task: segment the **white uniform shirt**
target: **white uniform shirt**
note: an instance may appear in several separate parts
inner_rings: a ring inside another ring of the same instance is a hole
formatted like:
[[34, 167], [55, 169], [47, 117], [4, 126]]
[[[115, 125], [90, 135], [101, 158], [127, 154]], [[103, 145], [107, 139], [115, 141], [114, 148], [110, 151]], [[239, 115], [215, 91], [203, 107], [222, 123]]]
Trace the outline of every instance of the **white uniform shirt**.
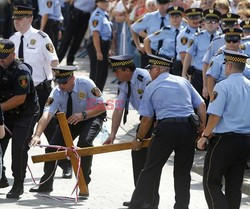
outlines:
[[[23, 42], [24, 54], [23, 52], [24, 58], [24, 62], [25, 62], [32, 66], [33, 70], [32, 77], [33, 77], [34, 85], [36, 86], [38, 85], [45, 80], [52, 80], [53, 78], [52, 70], [50, 65], [53, 60], [58, 60], [58, 58], [52, 42], [48, 35], [45, 33], [41, 31], [37, 30], [32, 27], [30, 27], [30, 28], [24, 35]], [[17, 56], [22, 34], [20, 32], [16, 32], [13, 36], [10, 37], [10, 40], [14, 42], [15, 46], [15, 52]]]

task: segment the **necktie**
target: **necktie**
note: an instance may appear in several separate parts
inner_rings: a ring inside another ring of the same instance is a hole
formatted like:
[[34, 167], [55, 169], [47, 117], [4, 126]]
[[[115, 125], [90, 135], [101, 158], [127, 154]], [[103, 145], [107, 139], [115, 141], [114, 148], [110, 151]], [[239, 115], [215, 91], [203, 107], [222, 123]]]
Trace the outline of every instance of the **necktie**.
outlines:
[[72, 97], [71, 96], [72, 92], [68, 92], [67, 108], [66, 113], [66, 118], [69, 118], [72, 114]]
[[20, 39], [20, 43], [18, 51], [18, 57], [19, 59], [23, 59], [24, 58], [23, 53], [23, 40], [24, 36], [22, 35]]
[[177, 56], [176, 46], [177, 48], [177, 37], [179, 33], [179, 29], [176, 29], [175, 32], [176, 32], [175, 39], [175, 58], [174, 56], [175, 60]]
[[[159, 50], [162, 46], [163, 44], [163, 40], [160, 40], [158, 43], [158, 52]], [[160, 30], [163, 26], [164, 28], [164, 21], [165, 17], [161, 17], [161, 21]]]
[[124, 115], [123, 120], [123, 124], [125, 124], [127, 120], [128, 110], [129, 105], [129, 101], [131, 93], [131, 90], [130, 81], [127, 82], [128, 86], [128, 90], [125, 106]]
[[214, 36], [214, 34], [211, 34], [210, 38], [210, 42], [213, 40]]

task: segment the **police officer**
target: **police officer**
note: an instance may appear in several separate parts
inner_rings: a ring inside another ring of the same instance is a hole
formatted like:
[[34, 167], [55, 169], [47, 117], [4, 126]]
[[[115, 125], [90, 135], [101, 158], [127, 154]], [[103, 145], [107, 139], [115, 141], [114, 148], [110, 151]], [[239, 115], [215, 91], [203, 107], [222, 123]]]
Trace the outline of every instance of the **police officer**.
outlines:
[[[217, 37], [213, 39], [208, 48], [202, 60], [203, 62], [203, 97], [207, 99], [208, 99], [208, 94], [206, 74], [210, 62], [213, 56], [215, 56], [218, 52], [219, 49], [226, 44], [224, 34], [222, 33]], [[239, 28], [239, 26], [238, 21], [240, 16], [236, 14], [230, 13], [228, 13], [221, 16], [221, 24], [220, 26], [222, 30], [224, 30], [230, 28]]]
[[[103, 144], [108, 144], [113, 143], [116, 137], [117, 132], [121, 122], [123, 112], [124, 112], [123, 123], [126, 123], [129, 105], [129, 102], [135, 110], [139, 110], [140, 103], [145, 89], [147, 85], [151, 82], [151, 78], [147, 70], [135, 67], [132, 55], [121, 55], [117, 56], [113, 56], [109, 57], [112, 69], [116, 77], [120, 82], [118, 92], [119, 92], [118, 97], [116, 101], [116, 105], [112, 117], [112, 126], [110, 135]], [[143, 169], [146, 159], [147, 151], [147, 147], [138, 151], [132, 151], [132, 160], [133, 168], [134, 184], [135, 186], [141, 171]], [[157, 193], [156, 195], [154, 204], [158, 205], [159, 198]], [[147, 132], [146, 138], [151, 137], [152, 129]], [[123, 205], [125, 206], [129, 206], [129, 202], [124, 202]]]
[[[161, 29], [150, 35], [146, 38], [144, 40], [145, 52], [146, 50], [147, 54], [152, 54], [152, 51], [150, 46], [150, 42], [156, 42], [163, 41], [162, 47], [156, 53], [168, 59], [172, 59], [174, 61], [176, 69], [171, 69], [177, 71], [178, 64], [177, 63], [180, 59], [178, 55], [176, 50], [177, 42], [177, 37], [180, 31], [184, 28], [181, 24], [182, 20], [182, 14], [185, 10], [181, 7], [175, 6], [167, 9], [167, 13], [169, 16], [170, 22], [170, 26], [165, 26]], [[179, 66], [180, 69], [183, 66]], [[173, 75], [173, 72], [169, 72], [172, 73]]]
[[182, 62], [183, 64], [188, 44], [189, 41], [194, 33], [199, 31], [200, 22], [202, 17], [202, 9], [200, 8], [192, 8], [185, 10], [185, 11], [187, 22], [188, 24], [185, 29], [182, 30], [177, 37], [177, 46], [176, 50], [179, 55]]
[[93, 11], [95, 7], [95, 0], [77, 0], [73, 1], [71, 0], [71, 8], [69, 12], [67, 21], [67, 25], [64, 32], [58, 52], [59, 61], [61, 62], [65, 56], [69, 48], [69, 51], [67, 55], [67, 65], [72, 65], [74, 61], [74, 57], [76, 53], [79, 48], [88, 27], [88, 23], [90, 18], [91, 12], [94, 12]]
[[[168, 0], [157, 0], [157, 4], [158, 10], [154, 12], [148, 13], [147, 13], [141, 18], [131, 25], [132, 32], [132, 36], [135, 44], [139, 52], [141, 52], [141, 67], [143, 68], [147, 66], [148, 60], [147, 54], [145, 53], [144, 46], [140, 44], [139, 35], [140, 31], [146, 31], [147, 35], [150, 35], [162, 28], [164, 26], [168, 26], [169, 24], [169, 17], [166, 12], [172, 1]], [[162, 47], [163, 41], [159, 41], [154, 42], [150, 42], [152, 43], [150, 45], [153, 53], [154, 55], [156, 51]]]
[[[217, 29], [219, 25], [220, 16], [220, 12], [216, 10], [210, 9], [208, 9], [203, 12], [205, 19], [205, 26], [206, 30], [200, 31], [202, 32], [197, 33], [189, 40], [187, 52], [183, 65], [183, 69], [182, 76], [186, 78], [187, 74], [192, 75], [191, 82], [196, 90], [202, 95], [203, 85], [203, 78], [202, 74], [203, 64], [202, 60], [211, 41], [218, 36], [219, 36], [219, 31], [217, 31]], [[192, 67], [190, 67], [191, 65], [191, 61], [192, 63]]]
[[[8, 134], [0, 141], [3, 153], [3, 158], [8, 145], [9, 139], [12, 138], [12, 166], [11, 166], [14, 179], [14, 183], [12, 188], [6, 196], [8, 198], [18, 198], [23, 192], [23, 185], [26, 171], [28, 156], [28, 151], [29, 149], [28, 144], [32, 135], [34, 126], [38, 118], [39, 112], [39, 106], [37, 96], [31, 74], [32, 68], [28, 65], [21, 62], [15, 58], [15, 50], [14, 43], [6, 39], [0, 40], [0, 81], [1, 85], [0, 89], [1, 93], [1, 107], [4, 113], [5, 124], [13, 135]], [[4, 173], [4, 178], [6, 178]]]
[[203, 131], [206, 118], [205, 109], [205, 105], [202, 98], [189, 82], [185, 79], [179, 76], [175, 76], [168, 73], [172, 65], [172, 61], [153, 55], [149, 55], [150, 73], [153, 80], [146, 88], [143, 96], [139, 110], [139, 114], [143, 116], [139, 130], [133, 143], [133, 149], [137, 150], [141, 148], [143, 141], [155, 114], [158, 121], [158, 125], [150, 146], [147, 160], [145, 166], [140, 175], [132, 197], [129, 209], [133, 209], [152, 208], [147, 204], [147, 200], [150, 196], [150, 191], [154, 190], [155, 184], [157, 180], [161, 175], [162, 168], [166, 162], [171, 153], [175, 151], [174, 173], [175, 191], [175, 198], [176, 202], [174, 208], [179, 209], [188, 208], [190, 196], [189, 192], [191, 179], [190, 172], [192, 166], [194, 154], [196, 132], [199, 125], [198, 115], [194, 115], [194, 108], [198, 108], [198, 113], [202, 122], [200, 127]]
[[[73, 72], [76, 68], [73, 66], [66, 66], [64, 67], [52, 68], [55, 72], [55, 81], [60, 85], [54, 87], [46, 103], [43, 114], [39, 121], [35, 132], [30, 143], [30, 146], [34, 146], [40, 143], [41, 141], [40, 137], [46, 127], [46, 126], [53, 116], [58, 111], [65, 112], [73, 140], [74, 139], [79, 136], [79, 140], [77, 144], [78, 147], [88, 147], [93, 146], [92, 143], [95, 138], [98, 134], [102, 126], [103, 121], [106, 115], [104, 102], [100, 91], [93, 81], [87, 78], [74, 78]], [[39, 182], [43, 182], [47, 179], [45, 183], [35, 188], [31, 188], [29, 192], [49, 192], [53, 190], [53, 186], [55, 161], [50, 162], [45, 162], [44, 169], [44, 174]], [[92, 156], [81, 157], [81, 165], [86, 183], [89, 185], [92, 160]], [[66, 146], [59, 126], [56, 127], [55, 133], [50, 144], [55, 145], [59, 145]], [[46, 152], [52, 152], [57, 150], [47, 147]]]
[[42, 0], [42, 4], [40, 8], [40, 13], [42, 17], [41, 19], [41, 23], [40, 30], [45, 32], [50, 38], [51, 39], [56, 51], [57, 51], [58, 41], [58, 37], [61, 25], [62, 25], [63, 18], [61, 9], [61, 5], [59, 0]]
[[107, 12], [109, 4], [109, 0], [96, 0], [97, 9], [91, 15], [89, 23], [91, 32], [91, 36], [88, 43], [87, 49], [90, 60], [90, 77], [96, 84], [98, 88], [102, 91], [104, 87], [107, 78], [108, 72], [108, 56], [111, 43], [112, 35], [112, 22], [109, 20]]
[[[243, 180], [244, 171], [250, 150], [250, 113], [249, 109], [250, 95], [250, 81], [243, 76], [242, 73], [245, 67], [247, 56], [238, 52], [232, 51], [224, 51], [226, 64], [225, 65], [226, 79], [216, 84], [213, 92], [213, 96], [211, 100], [207, 111], [209, 115], [208, 123], [198, 143], [199, 149], [203, 149], [207, 141], [209, 143], [204, 164], [203, 184], [206, 200], [209, 208], [213, 209], [230, 208], [240, 208], [241, 196], [241, 188]], [[225, 192], [222, 192], [222, 180], [223, 176], [225, 180]]]
[[242, 34], [242, 30], [241, 29], [233, 28], [229, 28], [231, 29], [227, 29], [223, 30], [224, 37], [227, 44], [220, 49], [221, 52], [217, 53], [212, 59], [209, 66], [206, 74], [207, 78], [207, 87], [210, 98], [214, 97], [212, 95], [213, 89], [216, 83], [221, 81], [222, 80], [226, 79], [224, 59], [225, 59], [224, 50], [229, 50], [239, 52], [239, 50], [242, 54], [242, 50], [240, 50], [240, 43]]
[[249, 42], [250, 40], [250, 22], [249, 20], [245, 20], [240, 23], [240, 27], [242, 28], [243, 32], [243, 34], [242, 43]]

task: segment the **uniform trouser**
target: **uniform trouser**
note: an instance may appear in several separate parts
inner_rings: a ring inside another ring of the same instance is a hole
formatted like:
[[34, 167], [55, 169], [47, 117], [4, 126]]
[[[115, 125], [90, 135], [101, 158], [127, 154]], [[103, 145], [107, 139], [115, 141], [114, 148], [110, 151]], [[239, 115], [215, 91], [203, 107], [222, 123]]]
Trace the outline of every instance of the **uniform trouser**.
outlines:
[[95, 83], [98, 88], [102, 91], [103, 91], [108, 74], [108, 56], [110, 45], [110, 41], [101, 41], [101, 51], [103, 56], [103, 60], [101, 61], [97, 60], [96, 51], [91, 37], [88, 43], [87, 49], [90, 60], [90, 79], [92, 79]]
[[86, 31], [88, 27], [88, 22], [90, 17], [90, 13], [86, 13], [75, 8], [70, 11], [70, 12], [68, 16], [68, 20], [67, 21], [68, 23], [63, 35], [60, 46], [58, 52], [58, 57], [60, 62], [61, 62], [65, 55], [70, 45], [70, 48], [67, 57], [67, 65], [71, 65], [74, 61], [74, 57], [76, 53], [79, 48]]
[[61, 23], [59, 21], [55, 21], [50, 19], [48, 19], [47, 23], [44, 29], [44, 32], [47, 33], [51, 40], [55, 48], [55, 49], [57, 53], [58, 43], [58, 37], [60, 25]]
[[[216, 136], [210, 139], [210, 141], [205, 159], [204, 168], [203, 181], [203, 185], [206, 199], [209, 209], [239, 209], [241, 200], [241, 188], [243, 180], [244, 174], [244, 170], [247, 162], [247, 158], [250, 151], [250, 137], [245, 136], [233, 135], [225, 135], [221, 136]], [[222, 192], [222, 180], [223, 176], [225, 180], [225, 193]]]
[[[79, 122], [78, 124], [74, 125], [69, 125], [69, 126], [73, 140], [78, 136], [79, 136], [79, 141], [78, 139], [77, 147], [89, 147], [93, 146], [92, 142], [98, 134], [101, 129], [104, 117], [102, 113], [101, 115], [89, 119], [85, 121]], [[41, 179], [40, 182], [42, 182], [48, 179], [51, 174], [52, 174], [51, 178], [39, 187], [52, 187], [54, 178], [53, 179], [55, 172], [53, 172], [53, 171], [55, 167], [55, 161], [51, 161], [53, 162], [45, 162], [44, 167], [44, 174]], [[84, 156], [86, 157], [81, 157], [81, 165], [86, 183], [87, 184], [91, 181], [90, 177], [92, 161], [92, 156]], [[65, 146], [65, 144], [59, 125], [56, 129], [56, 132], [51, 142], [51, 145], [60, 145]], [[46, 148], [46, 153], [53, 152], [57, 150], [50, 148]]]
[[12, 151], [11, 149], [12, 157], [12, 164], [11, 168], [12, 170], [12, 174], [14, 178], [14, 181], [18, 183], [23, 183], [25, 177], [28, 157], [28, 153], [29, 147], [28, 145], [31, 139], [32, 133], [33, 135], [33, 130], [38, 118], [38, 114], [33, 114], [35, 115], [26, 116], [22, 116], [18, 119], [12, 120], [5, 119], [5, 124], [11, 132], [12, 136], [11, 137], [9, 133], [6, 133], [5, 137], [2, 139], [0, 141], [3, 153], [2, 158], [3, 158], [7, 148], [8, 144], [10, 138], [12, 138]]
[[148, 157], [145, 166], [140, 175], [135, 189], [133, 194], [129, 208], [134, 209], [140, 209], [145, 207], [149, 205], [147, 201], [151, 193], [155, 188], [157, 181], [161, 175], [162, 169], [169, 157], [173, 151], [175, 152], [174, 163], [174, 177], [175, 197], [175, 201], [174, 209], [187, 209], [189, 204], [190, 194], [190, 184], [191, 180], [190, 171], [192, 166], [194, 154], [195, 143], [196, 129], [189, 123], [178, 123], [174, 122], [172, 123], [160, 123], [157, 128], [156, 133], [152, 140], [151, 144], [148, 151]]

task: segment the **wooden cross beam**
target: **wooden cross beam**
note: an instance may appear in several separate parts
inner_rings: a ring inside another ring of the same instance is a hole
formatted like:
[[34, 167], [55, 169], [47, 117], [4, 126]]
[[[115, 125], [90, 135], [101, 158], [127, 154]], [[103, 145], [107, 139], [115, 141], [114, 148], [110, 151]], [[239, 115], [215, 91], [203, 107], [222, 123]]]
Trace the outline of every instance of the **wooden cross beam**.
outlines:
[[[133, 143], [129, 142], [127, 143], [123, 143], [107, 145], [91, 147], [83, 148], [78, 148], [76, 151], [80, 157], [92, 155], [111, 152], [132, 149], [132, 144]], [[72, 137], [66, 118], [65, 113], [59, 112], [57, 115], [59, 123], [65, 143], [67, 147], [72, 147], [74, 146]], [[32, 156], [32, 159], [33, 163], [45, 162], [59, 160], [66, 159], [65, 151], [59, 151], [57, 152], [53, 152], [40, 155]], [[80, 167], [79, 180], [79, 184], [80, 193], [83, 194], [88, 194], [88, 190], [86, 184], [85, 179], [84, 179], [82, 170]], [[77, 174], [77, 167], [78, 169], [77, 159], [73, 152], [74, 151], [69, 150], [68, 152], [75, 175]], [[150, 139], [146, 139], [143, 143], [143, 147], [148, 147], [150, 142]]]

